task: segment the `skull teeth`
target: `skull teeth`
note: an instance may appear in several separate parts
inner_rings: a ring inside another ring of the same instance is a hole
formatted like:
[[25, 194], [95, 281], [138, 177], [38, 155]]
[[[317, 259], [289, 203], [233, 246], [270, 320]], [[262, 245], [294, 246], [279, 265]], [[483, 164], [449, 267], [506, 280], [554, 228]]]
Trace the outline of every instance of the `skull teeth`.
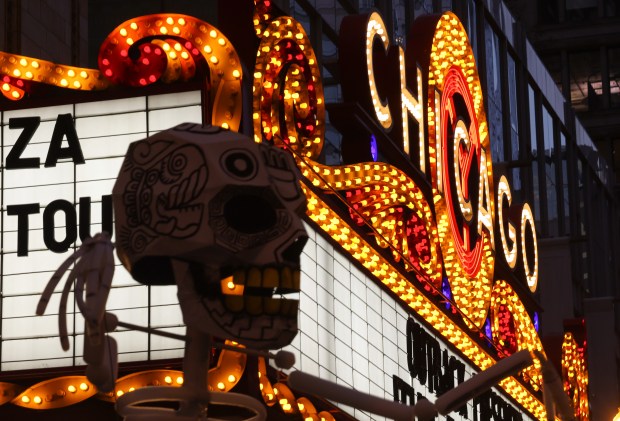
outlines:
[[293, 292], [299, 292], [300, 288], [300, 271], [286, 267], [278, 269], [272, 267], [262, 268], [253, 267], [247, 270], [240, 269], [235, 271], [233, 275], [222, 280], [222, 293], [225, 295], [242, 295], [246, 290], [246, 295], [252, 295], [247, 293], [248, 289], [264, 289], [266, 293], [275, 291], [282, 294]]
[[232, 295], [226, 295], [224, 301], [225, 307], [230, 311], [236, 313], [245, 312], [252, 316], [258, 316], [263, 314], [272, 315], [278, 315], [288, 317], [294, 317], [297, 315], [299, 302], [296, 300], [291, 300], [252, 296]]
[[225, 305], [228, 310], [235, 313], [245, 312], [255, 317], [262, 314], [273, 315], [279, 315], [287, 317], [295, 317], [298, 310], [298, 301], [270, 297], [274, 292], [282, 294], [300, 291], [300, 271], [286, 267], [278, 269], [273, 267], [261, 268], [253, 267], [246, 270], [240, 269], [235, 271], [233, 275], [221, 280], [221, 287]]

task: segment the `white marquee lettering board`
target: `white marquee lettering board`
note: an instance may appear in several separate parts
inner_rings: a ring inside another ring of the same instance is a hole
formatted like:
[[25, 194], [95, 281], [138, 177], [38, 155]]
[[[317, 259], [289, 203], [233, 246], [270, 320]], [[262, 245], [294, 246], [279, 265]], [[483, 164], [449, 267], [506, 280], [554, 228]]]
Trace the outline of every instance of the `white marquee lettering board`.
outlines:
[[[63, 352], [57, 336], [59, 292], [54, 295], [43, 317], [34, 316], [39, 296], [53, 272], [73, 252], [53, 253], [45, 247], [43, 232], [44, 209], [51, 201], [62, 200], [77, 204], [81, 197], [91, 197], [91, 234], [101, 231], [101, 196], [110, 195], [128, 144], [186, 121], [201, 121], [201, 95], [199, 91], [187, 92], [11, 111], [1, 112], [2, 156], [2, 240], [1, 269], [2, 311], [0, 353], [0, 371], [82, 365], [83, 318], [74, 316], [75, 306], [71, 300], [67, 322], [70, 332], [70, 352]], [[182, 333], [184, 329], [174, 287], [149, 288], [135, 282], [122, 266], [117, 266], [107, 308], [126, 322]], [[119, 344], [119, 361], [135, 361], [182, 356], [183, 343], [140, 332], [121, 331], [114, 334]], [[75, 165], [71, 159], [60, 160], [55, 167], [44, 167], [57, 117], [63, 114], [72, 114], [85, 163]], [[6, 169], [6, 159], [23, 129], [9, 129], [10, 118], [40, 117], [41, 123], [22, 153], [21, 158], [39, 157], [40, 168]], [[18, 216], [6, 214], [8, 206], [40, 203], [40, 212], [28, 215], [28, 256], [18, 256]], [[55, 212], [55, 240], [62, 241], [67, 235], [65, 212]], [[77, 205], [78, 222], [81, 209]]]
[[[45, 208], [51, 202], [63, 199], [75, 205], [83, 197], [90, 197], [91, 235], [102, 230], [102, 196], [110, 195], [128, 144], [186, 121], [201, 121], [201, 96], [199, 91], [0, 112], [2, 142], [1, 203], [2, 250], [0, 256], [1, 313], [0, 371], [82, 365], [83, 319], [75, 316], [75, 306], [70, 299], [67, 318], [70, 335], [70, 351], [62, 351], [58, 337], [58, 308], [60, 292], [55, 293], [44, 316], [35, 316], [35, 309], [41, 293], [53, 272], [74, 250], [73, 246], [66, 253], [55, 253], [48, 250], [44, 241], [43, 230]], [[288, 348], [296, 354], [295, 368], [390, 400], [394, 398], [393, 375], [410, 383], [414, 390], [432, 400], [437, 397], [416, 379], [411, 379], [407, 363], [406, 326], [408, 314], [394, 299], [323, 238], [320, 233], [307, 226], [310, 239], [303, 252], [300, 302], [300, 332]], [[174, 286], [145, 286], [135, 282], [118, 261], [107, 309], [124, 321], [180, 334], [185, 333]], [[119, 362], [183, 357], [183, 344], [178, 341], [144, 333], [119, 329], [113, 335], [119, 343]], [[71, 159], [60, 160], [54, 167], [44, 167], [57, 117], [61, 114], [71, 114], [85, 162], [76, 166]], [[22, 130], [9, 128], [9, 119], [40, 116], [41, 122], [20, 157], [41, 159], [39, 168], [5, 169], [6, 160]], [[28, 256], [18, 256], [18, 215], [7, 215], [7, 207], [34, 203], [40, 204], [39, 212], [28, 215]], [[61, 242], [67, 234], [64, 212], [57, 212], [54, 219], [54, 238]], [[344, 408], [359, 420], [381, 418], [350, 408]], [[466, 380], [476, 371], [466, 364]], [[78, 223], [80, 219], [80, 206], [75, 206]], [[474, 419], [470, 401], [469, 420]], [[454, 414], [452, 420], [467, 419]]]

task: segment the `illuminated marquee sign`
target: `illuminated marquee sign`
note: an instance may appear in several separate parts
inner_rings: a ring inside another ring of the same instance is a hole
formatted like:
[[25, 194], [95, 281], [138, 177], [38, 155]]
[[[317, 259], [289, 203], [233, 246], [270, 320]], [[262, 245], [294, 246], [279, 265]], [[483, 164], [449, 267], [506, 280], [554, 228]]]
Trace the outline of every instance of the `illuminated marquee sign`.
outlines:
[[[371, 159], [374, 135], [402, 141], [398, 148], [407, 154], [419, 157], [417, 171], [407, 170], [384, 163], [350, 159], [352, 163], [337, 167], [320, 164], [317, 160], [322, 142], [324, 103], [318, 93], [317, 79], [312, 70], [316, 60], [305, 35], [291, 18], [255, 19], [261, 39], [254, 75], [254, 116], [256, 141], [267, 140], [292, 150], [308, 182], [309, 216], [314, 221], [357, 260], [481, 369], [489, 367], [495, 359], [522, 349], [543, 350], [531, 317], [507, 278], [494, 275], [499, 255], [513, 272], [511, 278], [524, 280], [531, 291], [536, 291], [538, 272], [536, 233], [531, 209], [526, 203], [520, 207], [520, 219], [516, 224], [507, 216], [520, 206], [513, 204], [508, 178], [501, 177], [495, 190], [489, 134], [482, 99], [482, 92], [472, 52], [461, 24], [452, 13], [420, 20], [412, 31], [413, 47], [406, 52], [399, 46], [390, 47], [384, 23], [376, 12], [366, 16], [344, 18], [341, 29], [342, 44], [339, 54], [343, 71], [342, 86], [345, 100], [356, 102], [379, 123], [366, 140], [357, 136], [349, 136], [344, 125], [343, 151], [347, 140], [353, 144], [348, 150], [365, 150]], [[521, 374], [531, 389], [512, 378], [501, 382], [502, 387], [538, 418], [545, 410], [532, 392], [540, 389], [541, 377], [537, 367], [530, 367]], [[480, 336], [488, 319], [490, 338], [495, 348], [494, 358], [473, 337]], [[339, 203], [322, 196], [317, 191], [340, 192], [349, 215], [337, 210]], [[440, 303], [449, 298], [460, 315], [454, 318], [447, 315]], [[410, 115], [417, 126], [417, 149], [411, 141]], [[295, 59], [291, 66], [281, 60], [283, 50]], [[407, 81], [416, 80], [417, 92], [410, 91]], [[390, 90], [389, 82], [398, 85]], [[332, 115], [331, 122], [340, 128]], [[308, 115], [315, 119], [307, 124]]]
[[[253, 74], [253, 117], [255, 141], [270, 141], [292, 152], [307, 181], [303, 188], [308, 199], [308, 217], [479, 369], [486, 369], [502, 357], [523, 349], [542, 349], [533, 321], [510, 282], [521, 280], [534, 292], [538, 282], [538, 262], [535, 226], [530, 206], [513, 203], [509, 180], [504, 176], [494, 179], [489, 134], [475, 61], [463, 27], [453, 13], [419, 19], [412, 29], [411, 45], [406, 49], [391, 45], [380, 14], [344, 18], [340, 56], [343, 66], [342, 89], [346, 100], [356, 102], [370, 120], [371, 134], [366, 141], [343, 130], [343, 149], [367, 150], [367, 159], [346, 158], [347, 165], [329, 166], [317, 162], [324, 142], [325, 104], [318, 64], [310, 43], [301, 25], [290, 17], [271, 17], [269, 3], [258, 1], [254, 23], [260, 42]], [[234, 47], [217, 29], [204, 22], [182, 15], [153, 15], [129, 20], [118, 27], [104, 42], [99, 60], [100, 70], [76, 68], [0, 52], [1, 92], [12, 101], [22, 99], [34, 82], [80, 90], [98, 90], [116, 84], [144, 86], [160, 81], [186, 80], [209, 72], [210, 93], [200, 112], [203, 120], [238, 131], [241, 114], [241, 66]], [[110, 191], [79, 193], [80, 171], [94, 160], [86, 151], [80, 117], [90, 117], [92, 109], [81, 116], [77, 105], [53, 109], [47, 117], [30, 110], [2, 114], [5, 139], [13, 137], [16, 145], [9, 152], [7, 168], [33, 168], [45, 156], [46, 170], [67, 172], [51, 184], [67, 183], [66, 197], [23, 201], [45, 188], [36, 174], [28, 182], [14, 175], [15, 190], [7, 190], [10, 171], [5, 171], [4, 218], [13, 225], [4, 244], [15, 244], [15, 266], [24, 265], [26, 259], [47, 248], [61, 252], [78, 236], [86, 235], [88, 197], [100, 197], [102, 221], [109, 221], [106, 196]], [[500, 382], [502, 389], [538, 418], [545, 413], [537, 394], [541, 380], [537, 367], [530, 367], [521, 375], [522, 379], [510, 378]], [[124, 141], [144, 137], [151, 129], [135, 131], [132, 126], [108, 136], [122, 136]], [[109, 174], [105, 157], [120, 159], [125, 149], [116, 155], [96, 156], [104, 174]], [[23, 233], [42, 231], [35, 244], [25, 244]], [[99, 125], [114, 126], [104, 111], [98, 111]], [[492, 350], [478, 338], [488, 326]], [[387, 151], [398, 166], [375, 160]], [[35, 144], [45, 145], [38, 158], [28, 151]], [[181, 122], [160, 118], [160, 130]], [[40, 211], [38, 203], [45, 203], [42, 218], [29, 218]], [[75, 132], [64, 121], [71, 116], [75, 121]], [[57, 214], [65, 214], [64, 225], [56, 223]], [[36, 126], [38, 119], [47, 124], [47, 132]], [[152, 111], [122, 110], [121, 115]], [[110, 188], [116, 173], [102, 183]], [[59, 145], [58, 139], [67, 139], [69, 147]], [[10, 274], [2, 272], [5, 286]], [[497, 271], [500, 263], [510, 270]], [[396, 145], [399, 155], [388, 151]], [[200, 118], [183, 115], [183, 120]], [[81, 203], [76, 213], [74, 203]]]

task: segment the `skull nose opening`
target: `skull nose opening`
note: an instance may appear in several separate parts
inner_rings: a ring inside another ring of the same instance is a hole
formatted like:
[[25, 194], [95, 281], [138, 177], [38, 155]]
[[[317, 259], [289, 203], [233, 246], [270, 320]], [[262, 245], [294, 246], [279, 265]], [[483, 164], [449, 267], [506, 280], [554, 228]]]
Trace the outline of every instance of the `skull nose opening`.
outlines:
[[276, 209], [264, 198], [258, 195], [245, 195], [238, 195], [231, 198], [226, 204], [224, 208], [224, 213], [226, 221], [230, 227], [240, 232], [248, 234], [252, 234], [264, 231], [274, 226], [277, 221]]

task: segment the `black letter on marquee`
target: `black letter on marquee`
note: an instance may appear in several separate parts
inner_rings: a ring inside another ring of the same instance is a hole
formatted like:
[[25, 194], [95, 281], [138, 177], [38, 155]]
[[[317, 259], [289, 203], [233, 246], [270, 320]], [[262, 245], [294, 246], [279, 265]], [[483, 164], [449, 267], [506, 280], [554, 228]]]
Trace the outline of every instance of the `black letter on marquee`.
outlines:
[[[57, 118], [45, 163], [45, 167], [55, 167], [59, 159], [66, 158], [71, 158], [75, 164], [84, 164], [85, 162], [77, 134], [75, 128], [71, 114], [60, 114]], [[62, 148], [62, 143], [65, 135], [68, 143], [68, 148]]]
[[113, 236], [113, 206], [112, 195], [103, 195], [102, 198], [102, 231], [110, 234], [110, 240]]
[[420, 326], [411, 318], [409, 318], [407, 324], [407, 350], [408, 366], [412, 379], [417, 377], [422, 385], [426, 384], [428, 366], [427, 365], [426, 347], [429, 337], [425, 330]]
[[7, 215], [18, 215], [18, 236], [17, 247], [18, 249], [17, 256], [28, 256], [28, 238], [29, 224], [28, 215], [35, 214], [40, 212], [40, 205], [37, 203], [30, 203], [32, 204], [12, 205], [7, 206]]
[[393, 374], [393, 385], [394, 401], [404, 404], [412, 406], [415, 404], [415, 391], [413, 387], [399, 377]]
[[21, 158], [21, 155], [32, 138], [40, 123], [40, 117], [25, 117], [21, 118], [9, 118], [9, 129], [22, 128], [23, 130], [8, 154], [6, 160], [6, 169], [39, 168], [40, 162], [39, 157]]
[[[81, 240], [83, 241], [87, 238], [91, 237], [90, 229], [91, 221], [91, 197], [81, 197], [79, 200], [79, 235]], [[102, 231], [109, 233], [112, 237], [113, 229], [113, 216], [112, 195], [104, 195], [102, 198], [101, 208], [102, 224]]]
[[[65, 252], [77, 238], [77, 219], [75, 210], [72, 204], [65, 200], [55, 200], [46, 207], [43, 214], [43, 233], [45, 245], [52, 251], [58, 253]], [[55, 231], [54, 218], [57, 211], [62, 211], [65, 213], [66, 229], [66, 238], [61, 242], [56, 241], [55, 236]]]

